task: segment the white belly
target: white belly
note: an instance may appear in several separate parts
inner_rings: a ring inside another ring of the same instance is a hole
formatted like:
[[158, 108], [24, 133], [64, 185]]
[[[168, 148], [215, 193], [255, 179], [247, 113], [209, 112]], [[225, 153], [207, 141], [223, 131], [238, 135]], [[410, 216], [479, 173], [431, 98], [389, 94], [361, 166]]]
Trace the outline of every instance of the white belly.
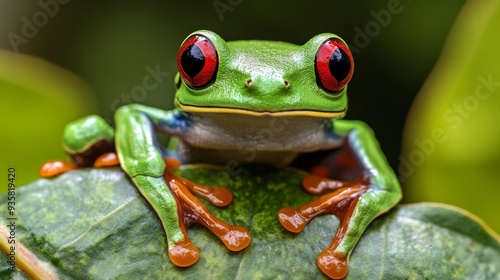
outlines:
[[182, 143], [179, 152], [184, 161], [189, 163], [198, 162], [224, 164], [233, 161], [243, 164], [255, 163], [277, 165], [285, 165], [292, 161], [299, 153], [310, 152], [320, 150], [337, 148], [341, 143], [341, 139], [332, 138], [331, 120], [322, 118], [299, 116], [284, 116], [280, 117], [268, 116], [251, 116], [235, 114], [207, 113], [201, 113], [193, 116], [193, 125], [186, 134], [180, 136]]

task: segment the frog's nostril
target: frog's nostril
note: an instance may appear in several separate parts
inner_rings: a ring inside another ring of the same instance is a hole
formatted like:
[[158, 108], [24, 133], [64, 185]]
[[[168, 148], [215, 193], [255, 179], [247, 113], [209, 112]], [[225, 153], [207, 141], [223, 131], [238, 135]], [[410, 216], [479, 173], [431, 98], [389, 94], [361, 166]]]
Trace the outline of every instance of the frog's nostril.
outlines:
[[246, 92], [254, 94], [269, 94], [278, 93], [284, 91], [288, 91], [291, 84], [288, 80], [282, 78], [278, 78], [272, 79], [260, 77], [249, 77], [245, 82]]

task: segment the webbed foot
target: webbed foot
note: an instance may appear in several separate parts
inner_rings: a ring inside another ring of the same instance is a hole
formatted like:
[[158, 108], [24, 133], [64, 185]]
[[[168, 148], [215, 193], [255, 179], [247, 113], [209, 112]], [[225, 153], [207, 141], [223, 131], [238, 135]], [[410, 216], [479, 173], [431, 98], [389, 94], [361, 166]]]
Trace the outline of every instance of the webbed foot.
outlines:
[[[350, 222], [359, 200], [361, 196], [367, 192], [371, 183], [367, 176], [362, 176], [352, 181], [348, 182], [329, 179], [312, 174], [310, 174], [303, 179], [303, 187], [309, 192], [313, 194], [321, 194], [331, 190], [331, 193], [326, 194], [311, 202], [296, 208], [286, 207], [281, 209], [278, 216], [281, 224], [288, 230], [295, 233], [301, 232], [308, 223], [315, 217], [321, 214], [332, 214], [337, 216], [340, 220], [339, 227], [330, 245], [323, 251], [319, 255], [317, 259], [318, 265], [323, 272], [331, 278], [338, 279], [345, 277], [348, 270], [348, 258], [361, 234], [364, 230], [356, 229], [353, 230]], [[322, 171], [315, 173], [323, 175]]]
[[[81, 165], [71, 163], [66, 161], [60, 160], [53, 160], [45, 163], [40, 167], [39, 171], [39, 175], [44, 178], [49, 178], [57, 176], [70, 171], [80, 169], [86, 167]], [[92, 167], [98, 168], [103, 167], [118, 166], [119, 162], [116, 153], [111, 152], [100, 155], [94, 162]]]
[[194, 263], [198, 258], [198, 250], [192, 243], [187, 235], [186, 230], [192, 223], [197, 223], [202, 225], [207, 228], [220, 239], [229, 250], [234, 251], [239, 251], [247, 247], [251, 241], [251, 236], [247, 229], [240, 226], [227, 224], [210, 213], [206, 206], [197, 199], [192, 193], [203, 197], [215, 206], [223, 207], [231, 203], [233, 197], [231, 192], [227, 189], [223, 187], [211, 187], [197, 184], [176, 175], [167, 169], [164, 176], [164, 179], [172, 193], [176, 197], [180, 219], [179, 227], [184, 237], [180, 241], [169, 247], [169, 256], [173, 263], [179, 266], [188, 266]]
[[40, 167], [39, 171], [39, 175], [44, 178], [47, 178], [54, 177], [63, 173], [65, 173], [69, 171], [78, 169], [82, 167], [80, 167], [74, 164], [64, 161], [59, 160], [55, 160], [53, 161], [49, 161], [45, 163]]

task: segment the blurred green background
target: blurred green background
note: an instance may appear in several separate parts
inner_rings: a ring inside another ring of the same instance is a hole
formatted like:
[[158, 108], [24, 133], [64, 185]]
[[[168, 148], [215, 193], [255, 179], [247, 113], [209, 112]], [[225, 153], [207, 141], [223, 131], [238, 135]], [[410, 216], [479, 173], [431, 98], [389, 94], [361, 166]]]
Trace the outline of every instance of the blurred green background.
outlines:
[[[198, 1], [146, 1], [44, 0], [38, 1], [6, 0], [0, 3], [0, 48], [5, 50], [0, 53], [0, 91], [2, 95], [0, 113], [2, 136], [0, 140], [2, 176], [6, 177], [8, 167], [16, 167], [18, 185], [22, 185], [38, 178], [37, 169], [46, 159], [65, 158], [60, 145], [64, 124], [90, 113], [102, 114], [110, 123], [116, 107], [135, 102], [167, 109], [172, 108], [176, 56], [179, 44], [191, 32], [198, 29], [211, 29], [227, 40], [248, 39], [280, 40], [301, 44], [320, 32], [333, 32], [344, 38], [353, 50], [356, 66], [355, 73], [349, 87], [350, 106], [347, 119], [362, 119], [373, 128], [392, 167], [403, 173], [402, 179], [405, 190], [405, 202], [420, 201], [442, 201], [463, 207], [478, 215], [499, 232], [498, 206], [500, 163], [498, 123], [492, 122], [499, 114], [498, 110], [486, 110], [484, 105], [473, 112], [479, 121], [445, 133], [451, 141], [440, 143], [422, 161], [415, 162], [415, 140], [427, 139], [428, 133], [449, 123], [439, 124], [444, 111], [454, 107], [453, 92], [460, 92], [459, 103], [469, 94], [457, 88], [426, 86], [428, 98], [419, 98], [405, 129], [408, 113], [418, 93], [437, 62], [452, 26], [461, 14], [463, 32], [477, 35], [459, 38], [456, 42], [464, 53], [471, 52], [478, 38], [477, 28], [484, 30], [493, 11], [497, 11], [497, 1], [476, 1], [482, 8], [464, 6], [465, 1], [398, 1], [394, 0], [360, 1], [254, 1], [232, 0]], [[137, 94], [136, 90], [152, 69], [161, 72], [157, 86], [145, 94]], [[448, 79], [448, 84], [460, 81], [477, 84], [477, 73], [469, 73], [470, 76], [456, 75]], [[439, 76], [458, 67], [467, 68], [465, 63], [461, 66], [452, 65], [432, 75]], [[487, 158], [477, 158], [474, 149], [479, 145]], [[496, 56], [482, 62], [495, 66], [500, 62]], [[496, 75], [492, 67], [483, 70], [481, 76]], [[488, 182], [481, 182], [485, 165], [489, 171]], [[475, 183], [461, 184], [464, 177], [474, 177]], [[400, 162], [411, 162], [412, 172], [407, 171]], [[498, 45], [498, 36], [491, 36], [489, 44]], [[476, 164], [473, 169], [461, 163], [471, 164], [471, 154]], [[495, 109], [494, 97], [485, 102]], [[464, 17], [464, 7], [475, 16]], [[476, 141], [488, 138], [490, 146]], [[487, 203], [479, 199], [488, 195]], [[472, 133], [466, 129], [470, 126], [475, 129]], [[436, 99], [442, 104], [435, 107]], [[6, 191], [6, 183], [0, 189]], [[476, 194], [479, 198], [468, 199]], [[460, 155], [446, 159], [450, 155]]]

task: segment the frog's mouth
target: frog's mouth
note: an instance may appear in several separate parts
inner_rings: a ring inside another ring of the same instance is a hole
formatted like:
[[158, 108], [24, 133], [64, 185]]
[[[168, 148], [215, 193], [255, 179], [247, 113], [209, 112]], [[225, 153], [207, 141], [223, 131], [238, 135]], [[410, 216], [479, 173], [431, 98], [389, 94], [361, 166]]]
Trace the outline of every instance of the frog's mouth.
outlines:
[[199, 106], [183, 104], [177, 99], [177, 103], [181, 110], [194, 113], [223, 113], [244, 115], [255, 116], [268, 116], [281, 117], [288, 116], [286, 117], [302, 116], [322, 118], [340, 118], [344, 117], [346, 113], [346, 109], [339, 111], [333, 111], [303, 110], [293, 110], [271, 111], [259, 111], [248, 109], [237, 108], [227, 107], [221, 107]]

